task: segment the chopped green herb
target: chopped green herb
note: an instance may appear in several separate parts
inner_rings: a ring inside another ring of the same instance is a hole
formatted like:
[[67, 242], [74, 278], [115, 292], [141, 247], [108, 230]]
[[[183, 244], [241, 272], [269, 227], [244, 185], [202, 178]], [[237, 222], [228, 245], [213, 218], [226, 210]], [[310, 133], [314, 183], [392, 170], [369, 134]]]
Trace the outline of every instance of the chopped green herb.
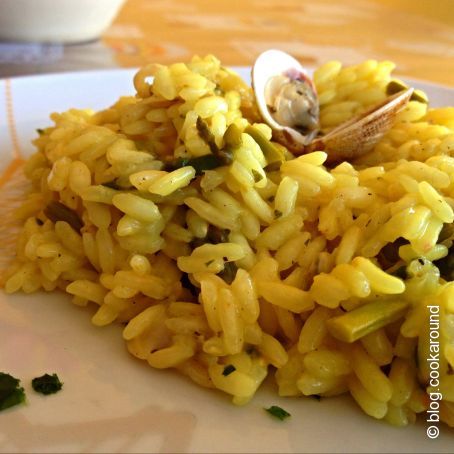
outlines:
[[180, 281], [183, 288], [187, 289], [191, 294], [197, 297], [200, 293], [200, 288], [199, 288], [195, 286], [194, 285], [189, 278], [189, 276], [187, 273], [183, 273]]
[[223, 150], [220, 150], [215, 141], [215, 138], [213, 134], [210, 130], [206, 122], [200, 117], [198, 117], [196, 123], [196, 127], [199, 135], [205, 142], [209, 147], [212, 154], [220, 159], [224, 165], [230, 164], [232, 160], [231, 153]]
[[25, 396], [24, 389], [19, 386], [20, 380], [14, 377], [9, 374], [0, 372], [0, 411], [11, 407], [19, 404], [25, 401]]
[[219, 96], [220, 96], [224, 95], [224, 91], [219, 84], [216, 84], [216, 86], [214, 90], [215, 94]]
[[291, 416], [292, 415], [280, 407], [278, 406], [272, 406], [264, 409], [268, 412], [268, 413], [282, 421], [287, 418]]
[[24, 402], [25, 402], [25, 393], [23, 387], [18, 387], [20, 388], [15, 389], [7, 396], [4, 399], [0, 400], [0, 411], [4, 410], [11, 407], [18, 405]]
[[229, 230], [225, 229], [221, 229], [211, 225], [208, 227], [207, 239], [210, 243], [215, 244], [224, 243], [229, 241], [228, 237], [229, 233]]
[[207, 267], [213, 263], [214, 261], [214, 259], [210, 260], [205, 263], [205, 267], [206, 265]]
[[56, 373], [52, 374], [53, 375], [45, 374], [40, 377], [34, 378], [32, 381], [32, 386], [35, 391], [41, 393], [45, 395], [54, 394], [62, 389], [63, 383], [59, 379]]
[[224, 369], [222, 373], [223, 376], [227, 376], [234, 372], [236, 369], [234, 365], [228, 364]]
[[188, 166], [192, 166], [195, 170], [197, 175], [201, 175], [205, 171], [214, 169], [225, 165], [224, 161], [220, 157], [213, 154], [210, 154], [202, 156], [188, 159], [181, 159], [167, 166], [167, 170], [175, 170], [182, 167]]
[[17, 379], [9, 374], [4, 373], [0, 373], [0, 398], [4, 398], [5, 396], [19, 385], [20, 381], [21, 380]]
[[46, 132], [45, 131], [44, 129], [37, 128], [39, 129], [36, 129], [36, 132], [39, 133], [37, 134], [41, 136], [42, 135]]
[[102, 186], [117, 190], [121, 189], [120, 188], [117, 183], [116, 180], [113, 180], [108, 182], [102, 183]]
[[215, 138], [213, 134], [210, 130], [207, 124], [201, 117], [197, 117], [196, 124], [197, 130], [201, 138], [206, 142], [210, 149], [213, 154], [216, 155], [219, 153], [219, 148], [215, 142]]
[[55, 222], [60, 221], [64, 221], [68, 223], [74, 230], [79, 231], [84, 225], [78, 214], [73, 210], [69, 208], [65, 205], [59, 202], [55, 201], [51, 201], [44, 210], [44, 213], [48, 219], [55, 223]]
[[254, 178], [254, 180], [256, 183], [262, 180], [263, 178], [263, 177], [259, 172], [254, 169], [252, 169], [252, 174]]
[[266, 172], [270, 172], [277, 171], [280, 169], [282, 162], [278, 161], [274, 161], [276, 162], [273, 162], [264, 167], [264, 169]]
[[219, 275], [226, 283], [230, 285], [233, 281], [235, 278], [238, 269], [236, 264], [233, 262], [229, 262], [225, 263], [224, 268], [219, 274]]

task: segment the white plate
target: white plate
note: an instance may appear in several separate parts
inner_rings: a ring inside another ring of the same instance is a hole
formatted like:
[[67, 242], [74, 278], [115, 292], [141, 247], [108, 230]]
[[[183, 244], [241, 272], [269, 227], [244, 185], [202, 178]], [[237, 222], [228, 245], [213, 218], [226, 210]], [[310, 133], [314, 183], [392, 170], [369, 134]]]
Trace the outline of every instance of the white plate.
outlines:
[[[0, 452], [310, 452], [453, 452], [454, 432], [444, 425], [440, 426], [441, 436], [435, 440], [428, 439], [424, 420], [408, 428], [396, 428], [368, 417], [348, 398], [323, 399], [319, 402], [309, 398], [279, 398], [271, 380], [264, 384], [250, 404], [245, 407], [234, 407], [225, 394], [200, 388], [176, 372], [155, 370], [128, 354], [122, 340], [120, 326], [97, 328], [90, 324], [91, 311], [71, 305], [68, 297], [61, 293], [6, 296], [0, 291], [0, 371], [8, 372], [21, 379], [27, 393], [28, 403], [0, 413]], [[51, 124], [47, 114], [73, 107], [98, 109], [109, 105], [121, 95], [133, 93], [132, 70], [115, 70], [26, 77], [0, 82], [0, 169], [5, 168], [13, 157], [14, 144], [26, 156], [33, 150], [29, 140], [36, 135], [35, 129]], [[31, 390], [30, 379], [46, 372], [57, 372], [64, 382], [63, 392], [44, 398]], [[454, 105], [454, 90], [416, 81], [415, 86], [425, 89], [435, 105]], [[262, 408], [277, 404], [292, 414], [284, 423], [272, 418]], [[248, 77], [244, 67], [240, 72]]]

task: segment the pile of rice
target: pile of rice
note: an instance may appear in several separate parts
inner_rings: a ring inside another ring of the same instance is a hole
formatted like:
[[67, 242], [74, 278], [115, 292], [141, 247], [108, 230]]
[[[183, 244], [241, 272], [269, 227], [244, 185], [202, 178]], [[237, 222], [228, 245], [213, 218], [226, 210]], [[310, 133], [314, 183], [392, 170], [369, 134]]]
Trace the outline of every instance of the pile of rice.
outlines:
[[[429, 109], [422, 92], [400, 114], [395, 124], [373, 151], [355, 163], [343, 162], [332, 168], [325, 167], [326, 153], [318, 151], [295, 158], [272, 138], [272, 131], [259, 118], [251, 88], [212, 56], [166, 66], [151, 64], [139, 70], [134, 79], [137, 96], [120, 98], [111, 108], [98, 112], [79, 110], [51, 114], [55, 125], [44, 130], [34, 142], [38, 151], [26, 162], [25, 173], [33, 186], [18, 214], [26, 221], [17, 243], [17, 255], [4, 284], [6, 293], [65, 290], [76, 305], [96, 307], [92, 322], [99, 327], [118, 321], [127, 324], [122, 332], [129, 352], [156, 368], [175, 368], [201, 386], [219, 389], [231, 395], [235, 404], [247, 404], [268, 374], [274, 375], [281, 396], [333, 396], [349, 392], [366, 414], [398, 426], [411, 423], [428, 408], [430, 391], [441, 392], [440, 419], [454, 427], [454, 293], [449, 252], [453, 240], [454, 176], [454, 108]], [[320, 99], [322, 128], [325, 132], [387, 96], [393, 63], [370, 61], [344, 69], [339, 62], [329, 62], [315, 71], [314, 79]], [[430, 388], [431, 371], [429, 361], [435, 320], [430, 315], [437, 310], [439, 354], [438, 389]]]

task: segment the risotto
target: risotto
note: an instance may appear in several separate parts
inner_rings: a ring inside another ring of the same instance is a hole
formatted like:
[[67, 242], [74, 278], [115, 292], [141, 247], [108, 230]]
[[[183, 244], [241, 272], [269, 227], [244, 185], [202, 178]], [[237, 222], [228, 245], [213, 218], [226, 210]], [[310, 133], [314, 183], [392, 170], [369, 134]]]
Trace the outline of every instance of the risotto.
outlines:
[[[17, 242], [17, 254], [3, 285], [7, 293], [62, 290], [71, 295], [74, 305], [95, 307], [92, 323], [100, 327], [116, 322], [124, 324], [123, 337], [131, 354], [155, 368], [175, 368], [199, 385], [231, 394], [234, 404], [243, 405], [251, 399], [267, 375], [274, 375], [280, 396], [332, 396], [349, 393], [366, 414], [396, 425], [407, 425], [426, 409], [437, 392], [442, 421], [454, 426], [454, 291], [451, 248], [454, 235], [454, 107], [430, 109], [424, 94], [418, 91], [374, 150], [355, 161], [328, 166], [326, 152], [316, 151], [296, 157], [272, 139], [272, 130], [260, 119], [251, 88], [212, 56], [166, 66], [151, 64], [139, 70], [134, 78], [135, 96], [121, 98], [110, 108], [97, 112], [77, 110], [51, 114], [54, 126], [41, 130], [34, 142], [37, 150], [24, 166], [32, 187], [17, 215], [25, 221]], [[315, 71], [314, 80], [319, 97], [321, 126], [324, 133], [383, 99], [401, 82], [392, 79], [393, 63], [371, 61], [345, 68], [338, 62], [329, 62]], [[440, 363], [436, 383], [429, 359], [436, 355]]]

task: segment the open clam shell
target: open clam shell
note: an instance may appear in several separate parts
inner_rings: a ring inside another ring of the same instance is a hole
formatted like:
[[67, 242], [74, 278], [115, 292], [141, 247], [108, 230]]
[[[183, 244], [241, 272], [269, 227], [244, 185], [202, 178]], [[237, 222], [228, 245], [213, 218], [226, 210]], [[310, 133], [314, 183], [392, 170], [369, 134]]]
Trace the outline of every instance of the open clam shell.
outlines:
[[392, 127], [397, 115], [407, 104], [413, 93], [412, 87], [393, 95], [337, 127], [324, 136], [317, 138], [319, 106], [315, 87], [308, 74], [297, 60], [284, 52], [276, 50], [268, 50], [259, 55], [252, 70], [252, 82], [258, 108], [263, 119], [273, 130], [274, 139], [286, 146], [292, 153], [297, 155], [317, 150], [325, 150], [328, 155], [328, 162], [338, 162], [344, 160], [352, 160], [372, 150], [387, 131]]
[[276, 138], [286, 143], [288, 137], [290, 142], [295, 142], [299, 144], [308, 145], [317, 134], [318, 126], [319, 106], [315, 86], [308, 73], [295, 58], [279, 50], [268, 50], [259, 55], [252, 69], [252, 84], [258, 109], [263, 119], [272, 129]]

